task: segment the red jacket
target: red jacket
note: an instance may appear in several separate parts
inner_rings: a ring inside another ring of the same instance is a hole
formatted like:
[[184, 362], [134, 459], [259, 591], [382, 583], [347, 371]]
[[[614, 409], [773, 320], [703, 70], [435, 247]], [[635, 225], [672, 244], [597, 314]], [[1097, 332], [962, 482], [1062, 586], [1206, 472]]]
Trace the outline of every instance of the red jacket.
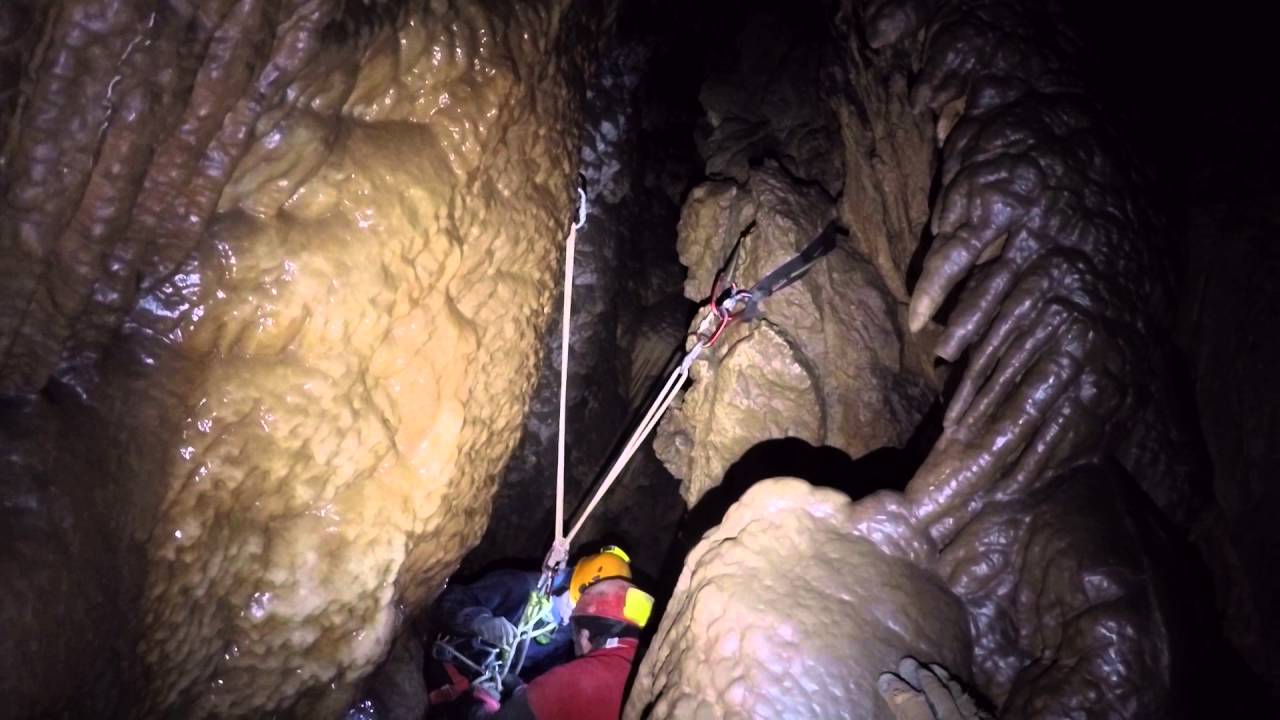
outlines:
[[637, 639], [617, 639], [612, 641], [615, 645], [594, 650], [577, 659], [554, 668], [531, 682], [501, 709], [497, 717], [526, 717], [530, 715], [537, 720], [616, 720], [620, 717], [624, 692], [636, 651]]

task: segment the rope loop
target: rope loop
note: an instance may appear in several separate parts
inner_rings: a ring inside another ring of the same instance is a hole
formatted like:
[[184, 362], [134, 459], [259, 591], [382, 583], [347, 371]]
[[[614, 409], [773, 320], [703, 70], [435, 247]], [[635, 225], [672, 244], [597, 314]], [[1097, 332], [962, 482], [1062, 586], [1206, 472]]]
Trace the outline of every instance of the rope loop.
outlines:
[[587, 199], [584, 187], [579, 187], [577, 190], [579, 197], [579, 207], [576, 221], [572, 226], [571, 230], [577, 230], [582, 228], [585, 224], [587, 212]]

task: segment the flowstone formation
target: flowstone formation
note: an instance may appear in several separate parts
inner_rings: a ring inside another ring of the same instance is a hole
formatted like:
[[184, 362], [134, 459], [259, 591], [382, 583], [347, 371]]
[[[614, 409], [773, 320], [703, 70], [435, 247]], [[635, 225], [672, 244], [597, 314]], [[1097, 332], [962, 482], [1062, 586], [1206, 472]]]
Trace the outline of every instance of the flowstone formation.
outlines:
[[0, 640], [5, 696], [25, 713], [194, 717], [335, 716], [349, 703], [352, 686], [384, 656], [402, 616], [428, 601], [483, 532], [497, 473], [516, 440], [555, 286], [561, 242], [573, 201], [578, 105], [568, 81], [583, 71], [566, 47], [587, 48], [565, 17], [565, 3], [371, 3], [258, 1], [187, 4], [79, 0], [58, 4], [8, 4], [3, 11], [5, 142], [0, 255], [10, 273], [0, 295], [0, 387], [6, 392], [5, 437], [16, 476], [4, 478], [5, 556], [0, 616], [19, 631]]
[[[895, 302], [865, 257], [848, 247], [835, 250], [800, 281], [762, 303], [766, 317], [754, 323], [731, 326], [694, 367], [692, 386], [661, 426], [654, 449], [682, 483], [684, 499], [694, 506], [748, 449], [765, 441], [797, 438], [812, 445], [837, 447], [855, 458], [879, 448], [905, 444], [933, 399], [924, 380], [906, 370]], [[792, 256], [823, 228], [834, 212], [834, 204], [823, 190], [803, 186], [779, 167], [767, 165], [753, 172], [745, 188], [716, 180], [693, 189], [680, 224], [680, 252], [690, 269], [685, 288], [687, 297], [706, 297], [717, 271], [739, 244], [732, 280], [747, 287]]]
[[[490, 524], [500, 475], [509, 506], [546, 513], [556, 373], [554, 319], [563, 237], [575, 205], [576, 172], [587, 174], [593, 212], [581, 243], [570, 416], [594, 425], [570, 464], [581, 487], [688, 329], [688, 313], [737, 246], [732, 281], [750, 286], [836, 218], [850, 234], [802, 280], [765, 301], [763, 320], [735, 325], [694, 365], [694, 381], [638, 462], [666, 462], [696, 515], [743, 488], [723, 480], [770, 449], [768, 467], [790, 477], [803, 449], [840, 456], [851, 486], [895, 488], [853, 498], [788, 477], [754, 484], [688, 556], [631, 687], [625, 717], [1102, 718], [1245, 716], [1196, 633], [1212, 616], [1179, 581], [1190, 527], [1220, 544], [1222, 566], [1258, 581], [1276, 548], [1248, 541], [1268, 523], [1264, 394], [1268, 372], [1262, 299], [1233, 283], [1262, 287], [1276, 273], [1248, 249], [1227, 256], [1211, 236], [1195, 249], [1208, 314], [1187, 319], [1202, 344], [1200, 398], [1219, 465], [1250, 480], [1218, 476], [1223, 515], [1206, 522], [1200, 439], [1172, 376], [1170, 246], [1146, 200], [1147, 184], [1075, 74], [1077, 46], [1051, 0], [868, 0], [775, 7], [662, 5], [657, 33], [688, 33], [707, 57], [654, 80], [649, 45], [609, 47], [616, 6], [558, 0], [207, 0], [13, 0], [0, 7], [0, 469], [0, 687], [4, 717], [340, 717], [359, 688], [412, 718], [423, 716], [423, 647], [404, 621], [428, 603]], [[677, 522], [645, 484], [626, 477], [584, 535], [620, 531], [630, 543]], [[646, 86], [703, 76], [699, 132], [646, 113]], [[1254, 606], [1234, 632], [1260, 667], [1269, 656], [1265, 581], [1231, 599]], [[877, 475], [875, 450], [920, 442], [941, 435], [910, 484]], [[540, 523], [493, 530], [526, 551], [549, 529]], [[718, 33], [698, 36], [683, 13], [706, 19]], [[680, 152], [702, 152], [701, 171], [688, 172]]]
[[[794, 552], [773, 555], [748, 539], [786, 514], [788, 487], [757, 485], [691, 553], [628, 704], [627, 717], [892, 717], [881, 676], [906, 655], [944, 666], [994, 704], [997, 716], [1015, 718], [1193, 716], [1180, 688], [1196, 655], [1190, 621], [1175, 602], [1176, 569], [1188, 559], [1167, 532], [1170, 521], [1185, 529], [1204, 510], [1204, 488], [1195, 484], [1198, 455], [1168, 363], [1172, 287], [1157, 222], [1144, 205], [1142, 179], [1071, 73], [1072, 49], [1049, 4], [990, 2], [907, 2], [845, 4], [833, 42], [846, 70], [831, 86], [847, 161], [838, 217], [854, 231], [851, 244], [879, 271], [883, 296], [909, 301], [882, 314], [904, 347], [924, 346], [962, 373], [949, 387], [941, 437], [903, 493], [878, 492], [838, 512], [819, 512], [783, 533]], [[711, 415], [758, 401], [771, 428], [814, 432], [810, 403], [776, 404], [810, 386], [830, 391], [847, 366], [800, 343], [776, 343], [772, 309], [755, 331], [742, 330], [729, 353], [753, 354], [769, 385], [744, 381], [724, 359], [684, 401], [684, 414], [710, 396]], [[925, 619], [913, 632], [893, 634], [908, 625], [845, 586], [898, 589], [899, 575], [873, 563], [822, 561], [833, 536], [849, 533], [844, 515], [876, 517], [857, 532], [871, 542], [856, 554], [890, 555], [905, 536], [927, 540], [911, 561], [924, 582], [941, 582], [964, 610], [959, 619], [919, 593], [908, 593], [892, 612]], [[736, 422], [662, 457], [696, 494], [719, 481], [714, 473], [761, 439], [756, 425]], [[775, 652], [742, 652], [758, 627], [789, 627], [821, 606], [822, 630], [800, 629], [794, 641], [815, 654], [792, 670]], [[781, 577], [789, 592], [755, 606], [719, 588], [719, 568], [757, 552], [777, 559], [751, 568], [753, 588]], [[717, 207], [695, 193], [684, 217], [710, 213], [703, 226], [737, 225], [730, 202]], [[850, 312], [848, 299], [828, 291], [793, 325]], [[930, 210], [921, 201], [935, 171], [939, 184], [923, 248], [915, 244]], [[691, 253], [682, 253], [693, 281], [716, 267]], [[898, 374], [863, 372], [858, 377], [887, 393]], [[899, 712], [922, 686], [900, 683], [891, 694]], [[659, 432], [678, 441], [691, 423], [677, 415]], [[778, 359], [797, 358], [804, 374], [787, 374]], [[744, 184], [754, 189], [768, 162], [752, 169]], [[922, 638], [951, 638], [921, 655]], [[815, 565], [799, 579], [792, 569], [813, 557]], [[746, 681], [771, 669], [781, 682]], [[942, 149], [940, 168], [928, 161], [934, 142]], [[802, 298], [806, 280], [782, 293]], [[727, 257], [726, 241], [704, 252]], [[832, 653], [828, 633], [844, 640]]]
[[[655, 451], [681, 482], [685, 500], [694, 506], [750, 448], [771, 440], [799, 439], [811, 446], [837, 448], [855, 459], [881, 447], [905, 445], [933, 399], [928, 379], [905, 345], [897, 301], [877, 272], [856, 230], [853, 238], [820, 261], [802, 280], [762, 302], [763, 320], [731, 326], [692, 368], [693, 387], [679, 400], [657, 432]], [[796, 254], [836, 215], [841, 180], [831, 167], [841, 153], [837, 115], [823, 99], [815, 42], [830, 31], [819, 21], [777, 17], [767, 12], [749, 18], [733, 46], [738, 67], [710, 77], [699, 96], [707, 115], [706, 139], [700, 145], [710, 181], [694, 188], [686, 200], [678, 228], [678, 251], [688, 273], [683, 292], [687, 298], [705, 302], [722, 270], [724, 280], [746, 288]]]
[[927, 567], [936, 550], [931, 540], [916, 530], [901, 496], [884, 492], [856, 504], [837, 490], [814, 488], [800, 479], [765, 480], [753, 486], [689, 555], [663, 620], [637, 676], [625, 717], [800, 717], [892, 720], [893, 716], [875, 693], [850, 682], [850, 677], [874, 676], [895, 665], [904, 652], [930, 657], [966, 673], [971, 652], [963, 605]]

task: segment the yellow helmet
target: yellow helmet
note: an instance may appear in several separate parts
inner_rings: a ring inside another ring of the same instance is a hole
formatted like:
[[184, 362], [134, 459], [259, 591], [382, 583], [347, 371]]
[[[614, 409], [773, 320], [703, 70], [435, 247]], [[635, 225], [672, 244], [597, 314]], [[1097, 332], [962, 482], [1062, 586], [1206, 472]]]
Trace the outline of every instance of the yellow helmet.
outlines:
[[614, 578], [631, 579], [630, 558], [624, 551], [615, 546], [604, 546], [599, 553], [584, 557], [576, 563], [571, 577], [569, 589], [570, 599], [576, 604], [585, 588], [593, 583], [603, 579]]

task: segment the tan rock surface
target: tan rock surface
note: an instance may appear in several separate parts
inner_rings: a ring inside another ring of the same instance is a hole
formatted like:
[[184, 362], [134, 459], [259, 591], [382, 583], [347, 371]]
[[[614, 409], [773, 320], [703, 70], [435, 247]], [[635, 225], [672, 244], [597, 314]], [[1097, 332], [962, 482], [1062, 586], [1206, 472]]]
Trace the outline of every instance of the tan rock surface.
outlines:
[[[975, 642], [950, 645], [957, 675], [972, 680], [1011, 718], [1169, 716], [1178, 705], [1171, 679], [1188, 632], [1168, 601], [1162, 552], [1170, 543], [1135, 504], [1131, 479], [1111, 465], [1082, 463], [1072, 448], [1053, 448], [1059, 436], [1088, 444], [1109, 433], [1091, 434], [1089, 411], [1108, 421], [1115, 416], [1113, 385], [1085, 382], [1102, 409], [1072, 407], [1060, 420], [1046, 411], [1065, 382], [1055, 375], [1018, 368], [1017, 346], [1002, 346], [983, 358], [1008, 377], [1025, 372], [1015, 406], [981, 418], [968, 446], [940, 443], [903, 496], [876, 494], [847, 505], [849, 514], [876, 513], [890, 497], [898, 522], [875, 522], [879, 538], [928, 536], [945, 546], [946, 582], [936, 580], [932, 545], [901, 577], [883, 571], [878, 550], [855, 547], [856, 530], [825, 535], [792, 515], [830, 518], [823, 501], [808, 496], [794, 512], [771, 481], [753, 486], [690, 555], [628, 703], [628, 717], [886, 717], [873, 680], [906, 655], [950, 666], [941, 645], [910, 651], [907, 642], [876, 644], [885, 629], [922, 642], [949, 628], [973, 629]], [[951, 136], [943, 155], [952, 157], [982, 116], [963, 95], [979, 85], [939, 71], [947, 63], [984, 77], [988, 60], [1008, 71], [1035, 72], [1010, 38], [982, 25], [1026, 21], [1023, 6], [997, 20], [964, 3], [919, 3], [904, 1], [868, 5], [897, 8], [880, 23], [917, 22], [927, 10], [934, 23], [917, 36], [912, 25], [895, 48], [870, 53], [862, 41], [869, 35], [852, 3], [839, 15], [848, 50], [836, 105], [845, 147], [845, 191], [835, 204], [854, 237], [799, 283], [766, 303], [769, 324], [735, 328], [701, 364], [681, 405], [660, 430], [657, 449], [693, 501], [719, 480], [742, 449], [800, 428], [856, 457], [863, 409], [890, 427], [914, 428], [918, 419], [876, 400], [876, 391], [911, 399], [895, 379], [930, 374], [931, 332], [903, 342], [898, 330], [913, 261], [925, 258], [921, 287], [936, 285], [939, 271], [954, 281], [991, 253], [959, 261], [935, 217], [933, 248], [920, 248], [934, 167], [933, 137]], [[746, 286], [794, 251], [832, 214], [828, 200], [774, 181], [768, 163], [751, 169], [744, 188], [713, 184], [691, 194], [681, 226], [681, 257], [690, 268], [689, 296], [702, 298], [741, 228], [756, 223], [743, 241], [738, 273]], [[1095, 246], [1081, 243], [1105, 275], [1061, 273], [1087, 279], [1073, 298], [1107, 298], [1111, 283], [1144, 260], [1137, 241], [1120, 233]], [[1001, 476], [1006, 463], [1044, 422], [1053, 430], [1035, 437], [1041, 457], [1022, 458], [1014, 475], [988, 493], [964, 493], [965, 486]], [[1009, 205], [993, 202], [967, 219], [963, 232], [989, 232], [998, 256]], [[930, 44], [913, 96], [918, 100], [937, 89], [936, 116], [912, 112], [907, 85], [922, 37]], [[733, 362], [741, 343], [759, 343], [754, 377]], [[937, 605], [904, 579], [920, 571], [938, 586]], [[760, 404], [767, 377], [775, 379], [773, 405], [754, 416], [734, 406]], [[961, 294], [1001, 281], [991, 267], [979, 267]], [[1006, 141], [1039, 126], [1021, 116], [994, 134]], [[847, 256], [875, 269], [872, 283], [844, 270]], [[862, 325], [840, 313], [859, 304], [878, 308]], [[945, 320], [949, 327], [979, 316], [963, 303]], [[939, 199], [938, 216], [980, 205]], [[1070, 242], [1073, 223], [1044, 232], [1054, 242]], [[922, 332], [939, 301], [913, 316], [911, 326]], [[795, 421], [805, 406], [819, 421], [816, 431]], [[961, 518], [946, 527], [932, 520], [940, 508]], [[940, 178], [945, 189], [961, 166], [954, 159]], [[1105, 307], [1125, 312], [1142, 310], [1124, 298]], [[879, 306], [855, 293], [867, 288], [878, 290]], [[843, 548], [827, 567], [820, 558], [831, 547]], [[1084, 362], [1108, 368], [1099, 349]], [[918, 625], [903, 622], [895, 612], [922, 618]], [[1124, 199], [1126, 190], [1089, 199]], [[972, 152], [975, 166], [993, 156]], [[1002, 97], [988, 87], [984, 102]], [[952, 616], [924, 608], [951, 607]], [[1079, 180], [1067, 192], [1092, 186]], [[1055, 464], [1042, 461], [1051, 447]]]
[[[399, 606], [421, 606], [483, 532], [495, 474], [514, 443], [553, 284], [571, 165], [567, 100], [554, 72], [540, 85], [520, 80], [520, 70], [549, 66], [549, 36], [558, 12], [517, 10], [508, 18], [461, 8], [448, 21], [414, 22], [384, 36], [366, 54], [332, 134], [333, 147], [314, 173], [289, 194], [279, 214], [264, 221], [230, 210], [214, 226], [199, 266], [208, 273], [186, 319], [184, 354], [209, 363], [191, 395], [156, 535], [151, 542], [152, 571], [144, 652], [158, 679], [152, 698], [160, 707], [182, 706], [195, 692], [194, 714], [227, 714], [287, 705], [319, 686], [354, 682], [380, 660], [396, 630]], [[302, 159], [285, 152], [275, 172], [253, 183], [247, 171], [237, 178], [248, 185], [235, 203], [255, 214]], [[305, 132], [295, 153], [312, 152]], [[271, 155], [269, 135], [257, 146]]]
[[[398, 16], [390, 4], [306, 0], [174, 2], [155, 14], [144, 0], [68, 0], [53, 7], [19, 2], [0, 10], [0, 124], [5, 131], [0, 257], [13, 271], [0, 293], [0, 390], [37, 405], [39, 437], [11, 431], [9, 397], [0, 408], [4, 469], [22, 477], [0, 485], [0, 628], [0, 693], [29, 715], [77, 715], [76, 700], [105, 716], [126, 707], [143, 716], [335, 716], [388, 649], [403, 616], [428, 600], [486, 528], [495, 477], [515, 441], [554, 284], [576, 146], [562, 3], [433, 2]], [[1033, 412], [986, 423], [939, 483], [914, 483], [914, 508], [887, 492], [856, 501], [791, 479], [757, 484], [691, 554], [630, 698], [628, 717], [887, 717], [875, 679], [908, 653], [978, 680], [1017, 717], [1139, 705], [1163, 717], [1172, 655], [1147, 532], [1114, 496], [1125, 484], [1094, 465], [1019, 465], [1018, 483], [991, 485], [991, 454], [1017, 448], [1046, 415]], [[748, 285], [796, 252], [834, 215], [854, 234], [805, 279], [765, 302], [766, 319], [733, 328], [695, 367], [694, 383], [660, 431], [656, 449], [695, 503], [748, 448], [785, 436], [842, 449], [853, 457], [907, 440], [932, 396], [923, 379], [934, 360], [899, 328], [934, 172], [928, 115], [908, 108], [907, 76], [922, 50], [919, 38], [871, 53], [851, 5], [836, 17], [849, 42], [835, 108], [844, 149], [844, 182], [830, 174], [828, 127], [793, 128], [807, 114], [776, 92], [762, 119], [737, 112], [752, 100], [728, 84], [702, 94], [717, 115], [708, 166], [743, 183], [709, 183], [691, 194], [679, 232], [689, 297], [702, 300], [740, 231], [747, 229], [734, 279]], [[960, 147], [986, 147], [958, 83], [932, 84], [943, 59], [986, 70], [974, 50], [1017, 71], [1019, 54], [931, 29], [932, 61], [915, 95], [936, 98], [937, 137], [956, 136], [941, 186], [953, 209], [964, 206]], [[1129, 248], [1085, 242], [1105, 272], [1155, 277]], [[947, 528], [946, 584], [935, 573], [938, 551], [920, 519], [940, 509], [964, 516]], [[1007, 243], [978, 215], [970, 228], [994, 239], [973, 261], [995, 259]], [[135, 674], [147, 677], [141, 706], [119, 696]], [[950, 493], [947, 485], [975, 478], [994, 493]], [[632, 378], [648, 377], [659, 356], [637, 355]], [[1069, 174], [1054, 187], [1078, 194], [1093, 186]], [[1066, 227], [1083, 228], [1072, 205], [1054, 205]], [[1044, 398], [1055, 385], [1043, 376], [1020, 390]], [[917, 327], [942, 303], [937, 277]], [[770, 148], [783, 148], [782, 167], [758, 161]], [[903, 0], [908, 20], [935, 5]], [[809, 165], [823, 188], [791, 179]], [[43, 641], [52, 647], [34, 662], [23, 658]], [[41, 30], [19, 38], [16, 18]], [[1077, 417], [1064, 434], [1086, 437]]]
[[[908, 300], [908, 269], [929, 216], [929, 185], [934, 173], [935, 138], [928, 116], [913, 112], [909, 103], [909, 64], [866, 54], [862, 39], [866, 30], [857, 14], [865, 10], [860, 4], [846, 2], [836, 22], [846, 34], [842, 52], [841, 84], [846, 100], [833, 102], [843, 142], [845, 188], [839, 199], [839, 217], [853, 231], [856, 245], [872, 262], [897, 301]], [[909, 51], [915, 50], [911, 43], [903, 41]]]
[[[332, 2], [243, 2], [191, 21], [213, 40], [183, 44], [178, 20], [161, 12], [150, 26], [146, 10], [84, 0], [50, 16], [51, 55], [32, 62], [38, 79], [3, 168], [18, 211], [6, 217], [0, 253], [37, 271], [6, 289], [0, 321], [6, 344], [1, 388], [27, 390], [65, 367], [105, 418], [100, 461], [125, 533], [145, 543], [141, 652], [149, 681], [142, 716], [257, 717], [290, 710], [307, 717], [334, 716], [349, 703], [351, 687], [384, 657], [403, 615], [428, 601], [485, 529], [496, 474], [516, 440], [558, 271], [577, 146], [576, 103], [566, 83], [569, 59], [555, 53], [564, 3], [432, 3], [404, 15]], [[95, 102], [58, 111], [87, 113], [86, 136], [57, 132], [65, 118], [40, 109], [63, 95], [45, 64], [55, 60], [99, 73], [76, 81], [102, 90], [118, 70], [112, 97], [137, 103], [103, 115]], [[101, 167], [86, 166], [84, 196], [41, 175], [46, 164], [86, 162], [99, 121], [106, 123]], [[165, 64], [195, 69], [190, 99], [175, 94]], [[79, 22], [105, 38], [89, 52], [65, 36]], [[63, 207], [102, 222], [61, 229]], [[74, 697], [54, 695], [31, 703], [52, 710]], [[21, 566], [4, 573], [24, 583]], [[84, 515], [110, 511], [83, 505]]]
[[649, 652], [643, 658], [623, 718], [801, 718], [889, 720], [894, 717], [876, 690], [877, 677], [905, 654], [937, 660], [965, 677], [971, 643], [964, 608], [932, 571], [924, 569], [935, 550], [927, 537], [913, 529], [899, 494], [881, 493], [856, 504], [837, 491], [815, 488], [797, 479], [774, 479], [755, 484], [688, 556]]
[[[748, 448], [769, 439], [798, 437], [812, 444], [838, 447], [855, 458], [881, 447], [904, 444], [931, 400], [924, 383], [904, 369], [896, 303], [865, 258], [843, 244], [816, 265], [805, 278], [763, 302], [765, 320], [733, 326], [693, 367], [694, 383], [660, 426], [655, 446], [661, 459], [684, 484], [683, 495], [693, 505]], [[834, 210], [822, 191], [800, 186], [774, 165], [756, 170], [744, 191], [729, 183], [707, 183], [691, 192], [680, 225], [680, 257], [690, 268], [685, 295], [703, 300], [742, 228], [753, 227], [742, 240], [733, 280], [747, 287], [792, 256], [820, 231]]]

